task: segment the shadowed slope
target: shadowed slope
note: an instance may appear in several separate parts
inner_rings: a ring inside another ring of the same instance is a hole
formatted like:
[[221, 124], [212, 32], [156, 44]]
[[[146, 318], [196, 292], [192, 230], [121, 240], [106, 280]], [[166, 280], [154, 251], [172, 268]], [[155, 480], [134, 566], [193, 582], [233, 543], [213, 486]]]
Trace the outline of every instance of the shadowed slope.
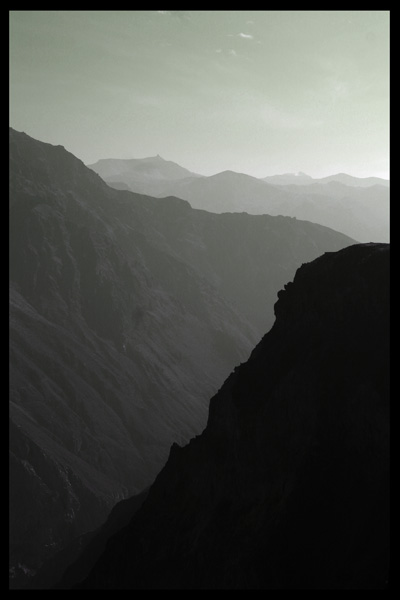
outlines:
[[188, 203], [175, 197], [161, 200], [109, 188], [101, 178], [63, 148], [40, 142], [10, 129], [10, 452], [11, 516], [10, 549], [12, 584], [18, 585], [19, 575], [28, 586], [30, 578], [45, 560], [78, 535], [100, 524], [116, 501], [148, 487], [165, 462], [172, 442], [184, 443], [204, 429], [209, 401], [236, 364], [243, 360], [273, 320], [272, 307], [279, 287], [292, 276], [300, 262], [347, 245], [353, 241], [331, 230], [291, 219], [238, 215], [219, 215], [193, 210]]
[[294, 281], [281, 292], [275, 308], [277, 319], [271, 331], [263, 338], [246, 363], [237, 368], [211, 402], [206, 431], [183, 448], [173, 445], [167, 464], [154, 483], [143, 506], [127, 527], [110, 539], [105, 552], [80, 589], [385, 589], [388, 575], [389, 531], [389, 246], [382, 244], [355, 245], [335, 253], [329, 253], [298, 269]]

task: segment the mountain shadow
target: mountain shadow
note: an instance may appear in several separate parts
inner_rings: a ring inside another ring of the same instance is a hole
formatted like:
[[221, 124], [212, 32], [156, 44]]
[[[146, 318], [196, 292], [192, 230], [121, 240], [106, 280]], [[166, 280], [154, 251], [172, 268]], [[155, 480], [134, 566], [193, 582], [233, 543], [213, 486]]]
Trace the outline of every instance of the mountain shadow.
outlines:
[[365, 243], [327, 254], [299, 268], [293, 281], [282, 290], [275, 306], [276, 322], [253, 351], [248, 361], [236, 369], [211, 401], [207, 429], [183, 448], [174, 443], [167, 463], [152, 486], [143, 505], [127, 526], [111, 538], [100, 560], [77, 589], [387, 589], [389, 566], [389, 245]]

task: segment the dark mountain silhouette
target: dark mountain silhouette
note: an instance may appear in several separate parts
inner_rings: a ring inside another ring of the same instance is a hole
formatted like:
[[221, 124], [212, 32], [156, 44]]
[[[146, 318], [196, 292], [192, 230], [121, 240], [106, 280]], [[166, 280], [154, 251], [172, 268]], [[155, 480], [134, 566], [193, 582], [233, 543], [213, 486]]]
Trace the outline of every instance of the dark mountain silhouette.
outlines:
[[253, 351], [248, 361], [236, 369], [211, 401], [207, 428], [183, 448], [174, 443], [167, 463], [152, 486], [144, 503], [128, 525], [109, 539], [105, 551], [79, 589], [387, 589], [389, 553], [389, 245], [365, 244], [326, 254], [299, 269], [293, 281], [279, 293], [274, 326]]
[[298, 265], [328, 250], [336, 250], [352, 243], [351, 239], [327, 228], [289, 218], [236, 214], [220, 215], [193, 210], [187, 202], [176, 198], [156, 199], [110, 188], [91, 170], [62, 147], [40, 142], [10, 129], [10, 560], [11, 586], [28, 585], [42, 564], [76, 537], [102, 524], [115, 502], [146, 489], [164, 464], [172, 442], [183, 444], [204, 429], [209, 400], [235, 366], [247, 358], [253, 346], [273, 323], [273, 306], [278, 290], [292, 277]]
[[208, 177], [184, 177], [175, 179], [158, 177], [138, 180], [134, 170], [132, 177], [129, 170], [120, 173], [118, 178], [96, 167], [95, 169], [109, 185], [118, 188], [128, 185], [131, 190], [160, 197], [172, 195], [187, 200], [192, 207], [217, 213], [228, 212], [246, 212], [252, 214], [284, 215], [306, 220], [330, 227], [347, 235], [360, 242], [389, 242], [389, 181], [377, 178], [357, 178], [344, 174], [333, 175], [322, 179], [314, 179], [304, 173], [279, 175], [258, 179], [245, 174], [227, 171]]
[[[117, 500], [142, 490], [152, 481], [168, 455], [171, 439], [187, 439], [204, 428], [211, 389], [216, 390], [236, 362], [247, 355], [257, 333], [218, 293], [215, 287], [167, 248], [160, 249], [150, 238], [165, 238], [151, 226], [151, 213], [161, 203], [111, 190], [100, 178], [64, 149], [37, 142], [25, 135], [10, 131], [10, 366], [10, 559], [12, 584], [20, 585], [20, 579], [33, 574], [48, 557], [78, 535], [101, 524]], [[191, 210], [183, 201], [170, 201], [171, 210], [177, 216]]]
[[76, 538], [58, 553], [51, 557], [42, 567], [32, 581], [31, 589], [65, 589], [77, 584], [85, 578], [105, 550], [106, 544], [109, 538], [129, 523], [133, 516], [140, 508], [148, 494], [148, 488], [139, 494], [119, 502], [114, 506], [106, 521], [100, 528], [81, 535]]

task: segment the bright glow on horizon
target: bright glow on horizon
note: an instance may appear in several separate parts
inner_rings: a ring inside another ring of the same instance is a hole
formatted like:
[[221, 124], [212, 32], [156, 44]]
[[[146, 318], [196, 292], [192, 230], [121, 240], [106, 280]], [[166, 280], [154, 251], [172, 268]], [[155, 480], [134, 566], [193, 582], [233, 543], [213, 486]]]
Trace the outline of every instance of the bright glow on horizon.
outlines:
[[10, 11], [10, 126], [39, 140], [63, 146], [88, 165], [102, 158], [130, 158], [160, 155], [194, 172], [209, 175], [226, 170], [241, 172], [257, 177], [301, 171], [316, 178], [342, 172], [358, 177], [372, 176], [389, 178], [389, 11]]

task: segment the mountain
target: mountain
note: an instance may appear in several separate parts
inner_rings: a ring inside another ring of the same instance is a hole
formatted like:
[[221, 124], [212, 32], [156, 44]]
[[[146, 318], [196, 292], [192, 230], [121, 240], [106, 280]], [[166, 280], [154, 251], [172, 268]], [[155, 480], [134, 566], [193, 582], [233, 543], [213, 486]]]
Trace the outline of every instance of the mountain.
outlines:
[[336, 181], [330, 181], [326, 183], [317, 182], [310, 185], [296, 185], [280, 186], [281, 190], [286, 192], [292, 200], [284, 206], [283, 214], [294, 214], [297, 218], [309, 220], [331, 227], [364, 242], [373, 241], [389, 242], [390, 233], [390, 190], [382, 185], [375, 185], [368, 187], [352, 187]]
[[179, 179], [154, 178], [135, 180], [128, 172], [120, 173], [118, 181], [114, 174], [109, 175], [98, 171], [107, 183], [119, 189], [127, 184], [132, 191], [163, 197], [172, 195], [187, 200], [192, 207], [216, 213], [231, 212], [246, 212], [250, 214], [262, 214], [290, 216], [320, 224], [341, 232], [360, 242], [389, 242], [389, 201], [390, 191], [386, 180], [375, 178], [358, 179], [344, 174], [335, 175], [321, 179], [313, 179], [305, 173], [280, 175], [258, 179], [245, 174], [227, 171], [208, 177], [183, 177]]
[[281, 206], [285, 199], [285, 193], [277, 187], [267, 184], [263, 181], [245, 174], [229, 171], [225, 171], [212, 176], [193, 179], [187, 179], [165, 185], [164, 190], [165, 195], [175, 195], [189, 201], [192, 207], [217, 213], [230, 212], [247, 212], [251, 214], [271, 214], [278, 215]]
[[314, 182], [314, 179], [310, 176], [302, 172], [297, 173], [287, 173], [276, 175], [268, 176], [261, 179], [268, 183], [275, 185], [288, 185], [292, 184], [299, 185], [308, 185]]
[[170, 183], [164, 186], [165, 195], [173, 194], [190, 202], [191, 206], [215, 212], [247, 212], [253, 214], [285, 215], [311, 221], [340, 231], [359, 241], [366, 242], [373, 241], [386, 243], [389, 239], [389, 189], [383, 186], [374, 185], [366, 188], [349, 186], [336, 181], [306, 185], [273, 185], [247, 175], [227, 171], [214, 176], [197, 179], [188, 179]]
[[[116, 501], [138, 492], [151, 483], [167, 457], [171, 441], [188, 439], [205, 426], [209, 393], [216, 390], [236, 362], [247, 356], [256, 335], [252, 328], [193, 267], [149, 241], [143, 231], [151, 226], [151, 200], [111, 190], [99, 177], [62, 148], [40, 143], [25, 135], [10, 130], [10, 542], [11, 585], [26, 583], [46, 559], [82, 532], [98, 527]], [[182, 201], [170, 201], [171, 211], [182, 215], [191, 208]], [[153, 237], [163, 237], [161, 232], [152, 231]], [[153, 211], [160, 202], [154, 201]]]
[[127, 184], [132, 191], [163, 197], [173, 195], [189, 201], [192, 207], [216, 213], [229, 212], [247, 212], [251, 214], [270, 214], [271, 210], [276, 215], [281, 202], [286, 196], [281, 190], [258, 179], [245, 174], [228, 170], [209, 177], [203, 176], [189, 176], [173, 179], [162, 178], [135, 180], [127, 173], [120, 173], [118, 178], [113, 174], [102, 172], [94, 168], [109, 185], [118, 188]]
[[385, 179], [376, 177], [370, 177], [360, 178], [356, 177], [343, 173], [340, 173], [333, 175], [322, 178], [318, 180], [321, 183], [328, 183], [332, 181], [342, 183], [348, 186], [357, 187], [369, 187], [377, 185], [380, 185], [385, 187], [389, 187], [389, 181]]
[[107, 519], [99, 529], [80, 535], [59, 552], [49, 559], [39, 571], [32, 582], [32, 589], [67, 589], [73, 585], [78, 584], [91, 570], [105, 549], [106, 544], [109, 538], [129, 523], [133, 515], [138, 511], [148, 494], [148, 488], [139, 494], [118, 502], [113, 508]]
[[276, 323], [256, 347], [247, 362], [236, 368], [210, 403], [207, 428], [183, 448], [173, 444], [167, 464], [155, 480], [144, 503], [129, 523], [109, 539], [103, 554], [84, 581], [75, 589], [327, 589], [387, 589], [389, 566], [389, 245], [365, 243], [324, 255], [298, 269], [293, 282], [284, 287], [275, 306]]
[[378, 185], [389, 187], [389, 181], [383, 178], [373, 177], [359, 178], [344, 173], [340, 173], [320, 178], [315, 179], [304, 173], [300, 172], [296, 174], [292, 173], [287, 173], [280, 175], [266, 176], [262, 180], [275, 185], [308, 185], [316, 183], [323, 184], [334, 182], [353, 187], [361, 187], [363, 188]]
[[133, 179], [137, 178], [145, 180], [161, 179], [172, 180], [177, 180], [188, 177], [202, 177], [184, 168], [172, 161], [164, 160], [161, 156], [157, 155], [158, 156], [139, 159], [102, 159], [93, 164], [87, 166], [104, 178], [114, 177], [117, 179], [121, 176], [129, 176]]
[[11, 587], [29, 586], [43, 564], [79, 536], [102, 524], [117, 501], [138, 493], [150, 485], [165, 462], [172, 442], [183, 444], [203, 430], [207, 419], [208, 401], [236, 365], [245, 360], [260, 337], [273, 324], [273, 306], [278, 290], [292, 277], [300, 264], [328, 251], [347, 247], [353, 240], [327, 228], [289, 218], [238, 214], [219, 215], [191, 209], [189, 203], [173, 197], [158, 199], [109, 188], [100, 177], [62, 147], [43, 143], [10, 129], [10, 540], [10, 563]]
[[174, 162], [165, 160], [158, 155], [158, 156], [139, 159], [102, 159], [93, 164], [87, 166], [97, 173], [110, 185], [116, 189], [130, 189], [136, 192], [151, 195], [157, 195], [163, 188], [164, 183], [175, 181], [187, 178], [196, 178], [201, 176], [186, 169]]

